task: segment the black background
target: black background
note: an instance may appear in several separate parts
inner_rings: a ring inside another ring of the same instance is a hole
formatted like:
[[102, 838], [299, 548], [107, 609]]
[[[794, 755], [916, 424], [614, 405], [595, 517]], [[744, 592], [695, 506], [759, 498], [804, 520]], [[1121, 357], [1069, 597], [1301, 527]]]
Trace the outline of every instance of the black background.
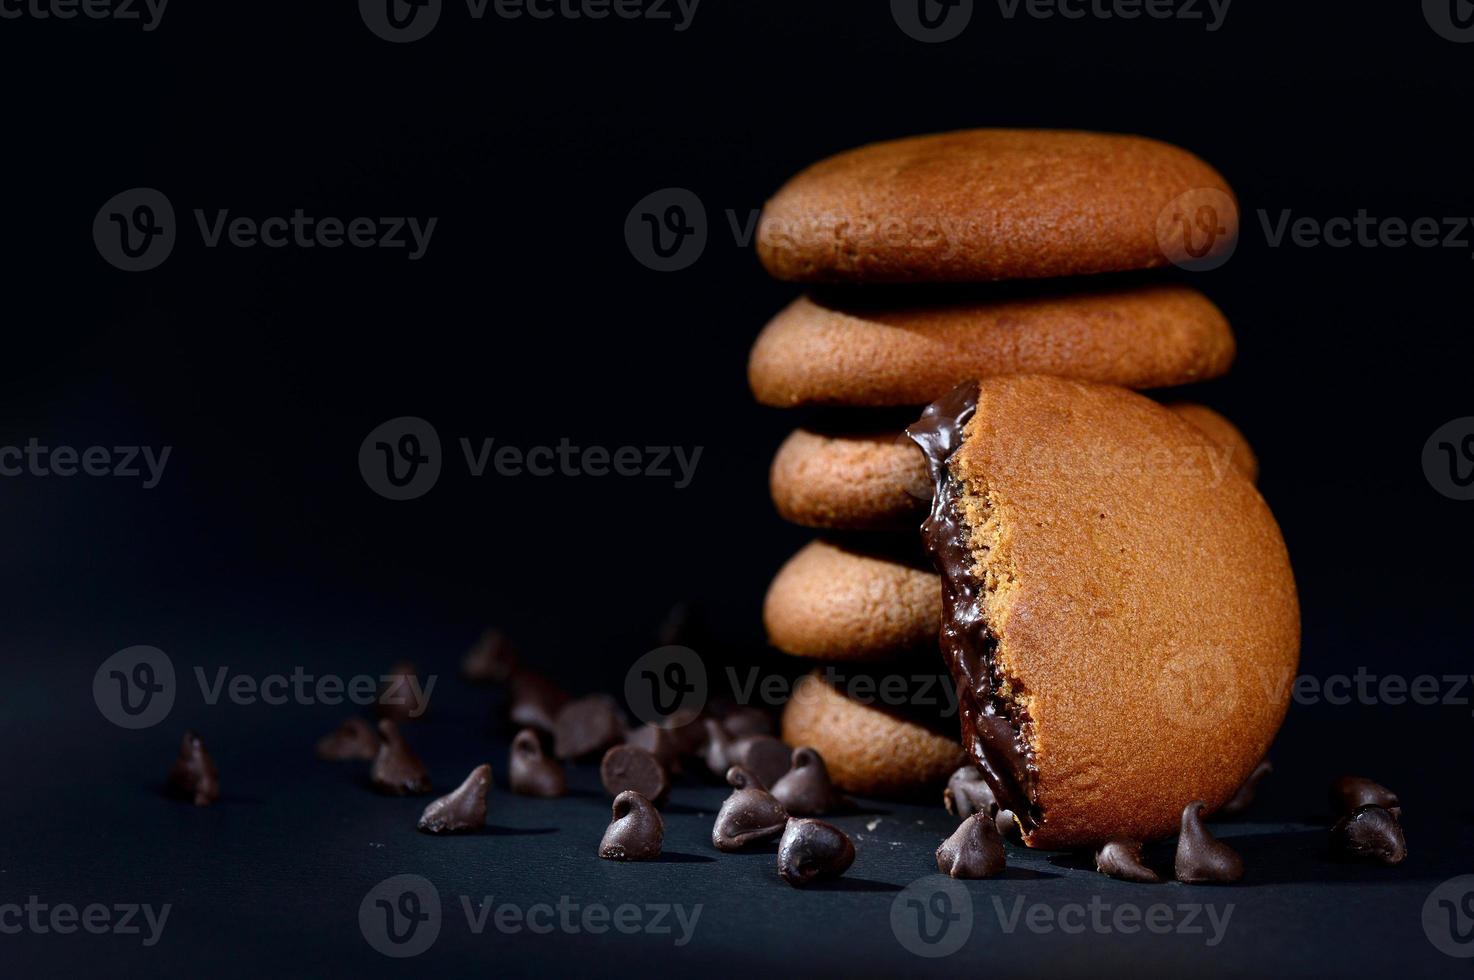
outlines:
[[[1233, 417], [1261, 456], [1263, 493], [1281, 521], [1302, 590], [1305, 675], [1467, 672], [1474, 505], [1445, 499], [1424, 478], [1419, 454], [1434, 428], [1470, 412], [1470, 264], [1473, 248], [1270, 248], [1258, 216], [1474, 216], [1468, 177], [1468, 103], [1474, 48], [1439, 38], [1416, 5], [1233, 4], [1223, 23], [1005, 18], [985, 3], [959, 40], [922, 45], [899, 30], [885, 4], [705, 0], [685, 32], [668, 22], [474, 19], [452, 2], [427, 40], [392, 46], [367, 31], [352, 4], [176, 3], [154, 33], [111, 21], [0, 20], [7, 179], [3, 248], [7, 365], [0, 391], [0, 445], [171, 445], [173, 456], [156, 490], [120, 479], [0, 479], [6, 788], [0, 851], [0, 900], [37, 891], [57, 901], [176, 901], [176, 918], [156, 951], [117, 937], [0, 936], [33, 972], [123, 959], [134, 970], [387, 969], [353, 927], [363, 890], [389, 873], [469, 874], [475, 850], [434, 850], [407, 830], [418, 806], [380, 802], [302, 760], [305, 744], [339, 717], [329, 709], [210, 708], [187, 693], [166, 726], [124, 734], [99, 718], [88, 692], [95, 667], [117, 648], [152, 643], [183, 665], [376, 672], [402, 657], [443, 673], [486, 623], [506, 625], [532, 658], [572, 690], [615, 689], [673, 601], [697, 600], [722, 643], [714, 661], [765, 662], [759, 605], [770, 575], [810, 535], [779, 522], [765, 496], [768, 458], [798, 417], [753, 405], [745, 384], [746, 351], [761, 326], [796, 290], [769, 280], [730, 230], [802, 165], [865, 141], [968, 126], [1073, 127], [1147, 134], [1193, 149], [1225, 174], [1241, 198], [1245, 233], [1230, 263], [1193, 278], [1229, 315], [1241, 348], [1232, 374], [1188, 393]], [[1394, 784], [1407, 803], [1412, 860], [1394, 871], [1337, 868], [1271, 832], [1237, 900], [1249, 928], [1218, 950], [1119, 937], [973, 937], [970, 962], [1106, 971], [1144, 960], [1214, 972], [1450, 968], [1417, 925], [1422, 899], [1437, 882], [1470, 869], [1470, 705], [1318, 705], [1293, 707], [1265, 804], [1281, 829], [1315, 817], [1328, 776], [1354, 768]], [[726, 896], [676, 963], [720, 971], [778, 956], [798, 970], [917, 969], [883, 925], [892, 896], [862, 890], [799, 898], [748, 863], [680, 863], [636, 884], [588, 857], [604, 816], [595, 795], [573, 816], [524, 812], [521, 826], [566, 829], [516, 838], [459, 888], [522, 894]], [[196, 207], [264, 218], [302, 208], [315, 215], [439, 217], [426, 258], [398, 251], [204, 248], [190, 214]], [[692, 486], [651, 479], [470, 478], [455, 446], [461, 436], [511, 444], [703, 446]], [[427, 497], [398, 504], [372, 494], [357, 471], [358, 444], [379, 423], [406, 414], [430, 420], [446, 445], [446, 471]], [[180, 242], [161, 269], [127, 275], [100, 259], [89, 228], [104, 200], [136, 185], [164, 191], [181, 217]], [[547, 962], [590, 973], [663, 955], [650, 937], [562, 942], [443, 942], [420, 962], [533, 973]], [[636, 263], [624, 241], [625, 214], [648, 192], [689, 187], [707, 207], [711, 240], [691, 268], [663, 275]], [[208, 814], [167, 807], [152, 793], [185, 724], [204, 730], [227, 778], [227, 800]], [[482, 755], [487, 706], [459, 691], [430, 729], [448, 782]], [[946, 817], [925, 809], [926, 831], [861, 876], [895, 885], [926, 873]], [[1103, 887], [1083, 872], [1056, 883], [1086, 896]], [[363, 843], [391, 838], [406, 849], [390, 858]], [[686, 851], [709, 854], [693, 821]]]

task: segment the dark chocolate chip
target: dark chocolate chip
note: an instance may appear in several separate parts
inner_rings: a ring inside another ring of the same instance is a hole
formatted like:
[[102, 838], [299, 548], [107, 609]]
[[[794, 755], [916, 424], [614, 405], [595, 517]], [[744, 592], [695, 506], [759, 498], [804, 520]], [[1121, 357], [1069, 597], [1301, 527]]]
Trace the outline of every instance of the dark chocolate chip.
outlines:
[[610, 746], [623, 741], [625, 726], [616, 702], [608, 695], [592, 695], [566, 703], [558, 712], [554, 720], [554, 752], [559, 759], [568, 760], [582, 759], [602, 752]]
[[680, 750], [675, 738], [669, 729], [653, 724], [647, 724], [634, 729], [626, 736], [625, 743], [645, 750], [656, 757], [667, 772], [673, 774], [680, 771]]
[[999, 875], [1006, 868], [1006, 858], [1003, 840], [991, 815], [983, 812], [976, 812], [962, 822], [954, 833], [937, 848], [936, 855], [938, 869], [953, 878], [964, 879], [981, 879]]
[[433, 801], [424, 809], [417, 828], [422, 832], [433, 834], [471, 832], [482, 828], [485, 824], [487, 813], [487, 795], [492, 783], [492, 770], [490, 764], [482, 764], [472, 771], [461, 785], [452, 792]]
[[721, 779], [730, 767], [729, 757], [732, 745], [732, 740], [719, 721], [713, 718], [707, 718], [703, 720], [706, 738], [703, 755], [706, 766], [713, 777]]
[[660, 856], [664, 832], [663, 821], [657, 809], [647, 798], [634, 791], [624, 791], [615, 798], [612, 808], [612, 820], [603, 836], [599, 849], [599, 856], [604, 859], [626, 861], [652, 860]]
[[765, 786], [773, 787], [790, 768], [790, 749], [776, 737], [765, 735], [743, 737], [731, 743], [727, 753], [727, 765], [739, 765], [749, 770], [760, 779]]
[[509, 784], [512, 792], [522, 795], [547, 798], [563, 796], [566, 790], [566, 778], [562, 765], [546, 755], [538, 732], [532, 728], [525, 728], [516, 734], [511, 747], [509, 766]]
[[167, 788], [170, 795], [191, 801], [196, 806], [207, 806], [217, 801], [220, 795], [219, 774], [216, 766], [198, 734], [192, 731], [185, 731], [179, 753], [170, 770], [167, 781]]
[[791, 753], [791, 769], [773, 784], [771, 792], [792, 816], [820, 816], [851, 808], [851, 802], [833, 787], [826, 765], [821, 755], [812, 747], [799, 747]]
[[316, 744], [317, 758], [332, 761], [357, 760], [371, 760], [376, 756], [380, 738], [369, 723], [358, 717], [349, 717], [336, 730], [320, 738]]
[[773, 720], [767, 712], [752, 706], [737, 706], [727, 711], [720, 719], [722, 726], [728, 734], [734, 738], [740, 738], [757, 735], [771, 735], [774, 731]]
[[960, 767], [951, 775], [943, 794], [944, 805], [949, 813], [963, 819], [979, 812], [992, 813], [998, 833], [1006, 838], [1017, 829], [1012, 812], [1001, 808], [992, 789], [988, 784], [980, 767], [968, 765]]
[[664, 804], [670, 788], [669, 775], [657, 757], [645, 749], [625, 744], [611, 747], [603, 756], [600, 767], [601, 780], [606, 790], [613, 796], [617, 796], [627, 790], [633, 790], [659, 806]]
[[1240, 880], [1244, 872], [1242, 859], [1232, 848], [1212, 836], [1202, 822], [1203, 800], [1189, 803], [1182, 813], [1179, 838], [1175, 858], [1175, 875], [1178, 880], [1187, 883], [1228, 883]]
[[380, 688], [376, 708], [379, 717], [391, 719], [401, 723], [422, 717], [427, 706], [424, 701], [423, 690], [414, 664], [402, 661], [395, 664], [386, 673]]
[[1355, 860], [1395, 866], [1404, 860], [1407, 853], [1404, 835], [1398, 819], [1388, 810], [1380, 806], [1369, 804], [1359, 807], [1339, 820], [1332, 828], [1331, 835], [1333, 849], [1337, 854]]
[[527, 671], [519, 671], [513, 675], [510, 686], [510, 720], [517, 726], [534, 728], [551, 733], [554, 729], [554, 724], [557, 713], [569, 700], [568, 695], [542, 675]]
[[1265, 776], [1273, 772], [1272, 764], [1267, 758], [1260, 761], [1233, 796], [1219, 810], [1217, 816], [1234, 817], [1242, 815], [1253, 803], [1259, 784]]
[[1122, 880], [1141, 883], [1156, 883], [1160, 881], [1160, 876], [1142, 861], [1143, 844], [1139, 841], [1123, 838], [1117, 838], [1106, 842], [1096, 853], [1095, 861], [1098, 871], [1111, 877]]
[[499, 684], [507, 682], [516, 671], [519, 658], [515, 648], [506, 634], [498, 629], [488, 629], [462, 659], [461, 666], [462, 676], [470, 682], [484, 684]]
[[379, 721], [378, 729], [382, 739], [371, 770], [370, 779], [374, 788], [383, 793], [396, 796], [425, 795], [431, 792], [431, 782], [425, 766], [404, 740], [396, 724], [390, 718]]
[[1332, 783], [1329, 794], [1330, 804], [1334, 815], [1338, 817], [1351, 813], [1361, 807], [1371, 805], [1387, 810], [1392, 816], [1400, 821], [1402, 812], [1399, 798], [1394, 792], [1367, 778], [1356, 776], [1341, 776]]
[[722, 851], [736, 851], [750, 844], [777, 836], [785, 830], [788, 814], [783, 805], [762, 787], [756, 776], [741, 767], [733, 766], [728, 770], [727, 781], [735, 790], [724, 802], [713, 825], [712, 844]]
[[787, 823], [778, 847], [778, 871], [785, 881], [796, 887], [807, 885], [812, 881], [840, 876], [852, 865], [855, 858], [855, 850], [851, 841], [842, 831], [828, 823], [814, 819], [790, 818]]

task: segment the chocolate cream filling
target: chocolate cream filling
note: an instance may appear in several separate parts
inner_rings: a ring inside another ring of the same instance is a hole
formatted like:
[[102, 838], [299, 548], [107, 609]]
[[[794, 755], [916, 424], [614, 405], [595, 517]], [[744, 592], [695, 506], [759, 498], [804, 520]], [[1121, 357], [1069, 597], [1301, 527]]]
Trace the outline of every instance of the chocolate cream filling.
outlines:
[[921, 527], [923, 541], [943, 581], [943, 612], [939, 645], [957, 686], [963, 745], [978, 764], [1003, 809], [1012, 810], [1026, 831], [1036, 827], [1042, 818], [1035, 796], [1036, 766], [1033, 751], [1022, 729], [1029, 719], [1023, 706], [1002, 694], [1003, 680], [996, 660], [998, 641], [985, 615], [986, 584], [975, 571], [976, 561], [961, 503], [965, 487], [950, 469], [949, 461], [962, 444], [965, 427], [977, 410], [978, 383], [969, 381], [927, 407], [921, 419], [906, 429], [906, 434], [925, 454], [935, 488], [930, 514]]

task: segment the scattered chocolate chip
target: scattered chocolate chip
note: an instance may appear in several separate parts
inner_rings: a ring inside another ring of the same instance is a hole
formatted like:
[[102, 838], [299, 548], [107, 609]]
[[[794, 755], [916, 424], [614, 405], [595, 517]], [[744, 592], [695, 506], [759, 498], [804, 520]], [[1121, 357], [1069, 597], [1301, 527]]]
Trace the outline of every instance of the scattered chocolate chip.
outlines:
[[1253, 803], [1259, 784], [1265, 776], [1273, 772], [1273, 765], [1267, 758], [1260, 761], [1233, 796], [1218, 811], [1218, 816], [1233, 817], [1242, 815]]
[[981, 879], [995, 876], [1005, 870], [1006, 858], [1003, 840], [997, 829], [993, 816], [984, 812], [976, 812], [962, 822], [957, 829], [936, 851], [937, 866], [941, 872], [958, 879]]
[[466, 680], [476, 683], [502, 684], [508, 681], [516, 671], [519, 658], [515, 648], [506, 634], [498, 629], [488, 629], [461, 660], [461, 674]]
[[626, 744], [613, 746], [603, 756], [600, 767], [601, 780], [606, 790], [613, 796], [617, 796], [627, 790], [633, 790], [658, 806], [663, 805], [670, 789], [669, 777], [666, 770], [652, 753], [644, 749]]
[[1122, 838], [1117, 838], [1106, 842], [1096, 853], [1095, 861], [1098, 871], [1111, 877], [1122, 880], [1141, 883], [1156, 883], [1160, 881], [1160, 876], [1142, 861], [1143, 844], [1139, 841]]
[[1356, 776], [1341, 776], [1332, 783], [1329, 794], [1332, 811], [1337, 817], [1351, 813], [1361, 807], [1372, 805], [1388, 811], [1392, 816], [1400, 821], [1402, 812], [1399, 798], [1394, 792], [1367, 778]]
[[192, 731], [185, 731], [179, 753], [170, 770], [167, 781], [167, 788], [170, 795], [189, 800], [196, 806], [208, 806], [217, 801], [220, 795], [219, 776], [216, 765], [205, 747], [199, 735]]
[[538, 732], [532, 728], [524, 728], [515, 736], [511, 747], [509, 767], [509, 784], [512, 792], [522, 795], [547, 798], [563, 796], [566, 790], [566, 778], [562, 765], [547, 756]]
[[383, 793], [396, 796], [425, 795], [431, 792], [430, 778], [425, 766], [404, 740], [396, 724], [390, 718], [379, 721], [378, 729], [382, 739], [371, 770], [370, 779], [374, 788]]
[[993, 815], [998, 833], [1005, 837], [1017, 829], [1012, 812], [1001, 808], [992, 789], [987, 782], [981, 770], [975, 766], [964, 766], [957, 769], [950, 778], [943, 794], [944, 805], [949, 813], [963, 819], [980, 812]]
[[852, 803], [833, 787], [826, 765], [821, 755], [812, 747], [799, 747], [791, 753], [791, 768], [772, 785], [771, 793], [793, 816], [820, 816], [850, 808]]
[[680, 753], [676, 740], [669, 730], [659, 725], [645, 724], [633, 730], [626, 735], [625, 743], [645, 750], [653, 755], [667, 772], [674, 774], [680, 770]]
[[615, 797], [612, 808], [612, 820], [603, 837], [599, 849], [599, 856], [604, 859], [626, 861], [652, 860], [660, 856], [664, 832], [663, 820], [654, 805], [638, 792], [626, 790]]
[[778, 738], [767, 735], [746, 736], [731, 743], [727, 753], [727, 764], [743, 766], [759, 778], [765, 786], [773, 787], [790, 768], [790, 749]]
[[568, 695], [543, 676], [529, 671], [518, 671], [512, 676], [510, 696], [510, 719], [516, 726], [533, 728], [552, 733], [557, 712], [568, 702]]
[[1222, 883], [1235, 882], [1242, 878], [1244, 871], [1242, 859], [1232, 848], [1212, 836], [1202, 822], [1203, 800], [1189, 803], [1182, 813], [1179, 838], [1175, 858], [1175, 873], [1177, 880], [1187, 883]]
[[855, 858], [855, 850], [851, 841], [842, 831], [828, 823], [813, 819], [791, 818], [787, 823], [778, 847], [778, 870], [783, 879], [793, 886], [800, 887], [816, 880], [841, 876], [852, 864]]
[[402, 722], [423, 716], [426, 706], [423, 689], [414, 664], [402, 661], [392, 666], [385, 674], [380, 689], [376, 707], [379, 717]]
[[371, 760], [377, 755], [379, 736], [366, 721], [357, 717], [349, 717], [336, 730], [319, 739], [316, 744], [316, 754], [319, 759], [333, 761], [356, 760]]
[[433, 834], [468, 832], [478, 830], [484, 826], [487, 814], [487, 795], [492, 783], [492, 770], [490, 764], [482, 764], [472, 771], [461, 785], [452, 792], [433, 801], [424, 809], [417, 828], [422, 832]]
[[707, 718], [703, 721], [706, 737], [703, 755], [707, 768], [715, 778], [721, 779], [732, 764], [729, 760], [732, 744], [732, 740], [719, 721], [713, 718]]
[[727, 781], [735, 790], [723, 803], [713, 827], [712, 840], [714, 846], [723, 851], [736, 851], [752, 843], [775, 837], [785, 830], [788, 814], [781, 802], [765, 790], [753, 774], [739, 766], [733, 766], [728, 770]]
[[757, 735], [773, 735], [774, 726], [772, 719], [767, 712], [753, 706], [741, 705], [732, 708], [722, 715], [720, 721], [725, 731], [734, 738], [740, 738]]
[[676, 747], [678, 755], [683, 758], [700, 757], [705, 750], [707, 737], [704, 720], [698, 718], [687, 723], [665, 727]]
[[1359, 807], [1339, 820], [1332, 828], [1331, 835], [1333, 850], [1340, 855], [1354, 860], [1394, 865], [1404, 861], [1407, 852], [1404, 835], [1399, 821], [1391, 812], [1380, 806], [1370, 804]]
[[554, 720], [554, 750], [557, 757], [564, 760], [581, 759], [598, 753], [623, 740], [625, 728], [617, 703], [608, 695], [592, 695], [566, 703], [558, 712]]

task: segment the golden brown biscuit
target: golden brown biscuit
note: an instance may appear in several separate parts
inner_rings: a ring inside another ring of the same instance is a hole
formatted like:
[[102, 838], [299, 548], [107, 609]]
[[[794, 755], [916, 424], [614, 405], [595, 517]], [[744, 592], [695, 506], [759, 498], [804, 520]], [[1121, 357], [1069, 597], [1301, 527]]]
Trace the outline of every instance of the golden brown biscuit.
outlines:
[[1228, 800], [1264, 755], [1284, 716], [1298, 657], [1299, 615], [1295, 584], [1279, 528], [1263, 499], [1239, 470], [1207, 462], [1208, 439], [1172, 411], [1127, 390], [1040, 376], [1022, 376], [964, 385], [937, 403], [909, 430], [936, 463], [937, 499], [922, 532], [945, 582], [942, 646], [961, 696], [963, 740], [1004, 806], [1020, 817], [1028, 844], [1048, 848], [1086, 846], [1114, 837], [1150, 839], [1172, 832], [1186, 803], [1203, 799], [1211, 812]]
[[[809, 527], [843, 530], [899, 529], [917, 526], [930, 506], [932, 488], [925, 458], [911, 441], [893, 431], [828, 433], [798, 428], [780, 446], [770, 470], [770, 491], [779, 514], [790, 522]], [[1226, 462], [1236, 465], [1252, 480], [1257, 479], [1257, 461], [1247, 441], [1230, 421], [1208, 407], [1189, 402], [1165, 406], [1197, 427], [1226, 454]]]
[[865, 552], [847, 544], [816, 540], [799, 551], [784, 565], [769, 587], [764, 604], [764, 620], [771, 645], [792, 655], [842, 661], [886, 659], [921, 650], [935, 649], [941, 606], [941, 582], [918, 555], [914, 564], [888, 554]]
[[1136, 388], [1173, 386], [1217, 377], [1227, 371], [1235, 354], [1234, 336], [1221, 312], [1202, 294], [1187, 287], [1160, 285], [1083, 291], [963, 291], [925, 297], [869, 299], [803, 296], [777, 315], [763, 330], [751, 351], [748, 368], [749, 384], [758, 402], [777, 407], [805, 405], [882, 406], [921, 405], [941, 396], [963, 380], [1012, 373], [1045, 373]]
[[1185, 150], [1145, 137], [1068, 131], [983, 129], [914, 137], [860, 147], [816, 163], [792, 178], [765, 206], [757, 233], [759, 259], [776, 279], [804, 282], [958, 282], [1066, 276], [1164, 266], [1183, 215], [1196, 216], [1204, 203], [1214, 208], [1210, 236], [1193, 243], [1206, 258], [1227, 252], [1237, 235], [1238, 219], [1230, 187], [1212, 167]]
[[791, 746], [812, 746], [823, 756], [834, 784], [845, 792], [868, 796], [915, 796], [942, 785], [957, 767], [966, 763], [966, 754], [955, 737], [956, 717], [929, 726], [875, 702], [864, 703], [841, 694], [816, 671], [799, 679], [782, 716], [782, 739]]

